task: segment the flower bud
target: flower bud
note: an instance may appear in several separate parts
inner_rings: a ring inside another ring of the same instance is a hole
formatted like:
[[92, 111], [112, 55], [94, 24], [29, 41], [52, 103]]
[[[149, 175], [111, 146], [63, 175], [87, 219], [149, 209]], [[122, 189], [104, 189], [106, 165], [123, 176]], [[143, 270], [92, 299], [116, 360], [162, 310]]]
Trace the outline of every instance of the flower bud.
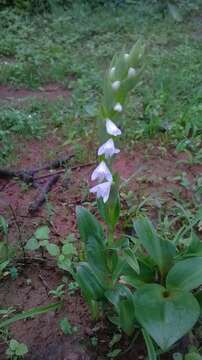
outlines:
[[112, 89], [116, 91], [117, 90], [121, 87], [120, 86], [121, 82], [117, 80], [118, 81], [114, 81], [112, 84]]
[[128, 71], [128, 78], [133, 78], [136, 74], [136, 69], [131, 67], [130, 67]]
[[114, 107], [114, 110], [118, 112], [122, 112], [123, 108], [121, 104], [120, 103], [116, 103]]

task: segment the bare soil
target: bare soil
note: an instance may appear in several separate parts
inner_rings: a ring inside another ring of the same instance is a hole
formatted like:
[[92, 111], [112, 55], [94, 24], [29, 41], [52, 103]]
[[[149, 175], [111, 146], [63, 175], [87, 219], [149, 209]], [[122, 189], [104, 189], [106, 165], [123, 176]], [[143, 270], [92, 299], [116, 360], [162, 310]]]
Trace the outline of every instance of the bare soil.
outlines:
[[61, 85], [57, 84], [49, 84], [42, 87], [41, 87], [37, 90], [31, 90], [23, 88], [12, 88], [7, 86], [1, 85], [0, 86], [0, 101], [3, 102], [5, 101], [20, 102], [24, 101], [29, 98], [46, 99], [50, 101], [53, 101], [60, 97], [67, 99], [68, 98], [70, 94], [69, 90], [65, 89]]

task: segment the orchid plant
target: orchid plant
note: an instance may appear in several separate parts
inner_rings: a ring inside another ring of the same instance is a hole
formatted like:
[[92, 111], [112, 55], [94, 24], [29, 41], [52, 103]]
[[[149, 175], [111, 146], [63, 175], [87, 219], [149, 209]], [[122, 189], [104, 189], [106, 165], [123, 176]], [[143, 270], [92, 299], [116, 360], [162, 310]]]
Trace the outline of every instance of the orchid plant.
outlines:
[[92, 173], [91, 180], [97, 183], [91, 187], [90, 192], [96, 195], [98, 209], [105, 226], [101, 225], [93, 214], [83, 207], [77, 207], [77, 221], [81, 239], [84, 243], [85, 252], [83, 261], [78, 264], [76, 274], [76, 280], [91, 310], [93, 318], [97, 319], [104, 314], [107, 314], [108, 319], [130, 336], [137, 331], [141, 331], [148, 349], [149, 359], [157, 359], [159, 353], [169, 350], [173, 344], [190, 331], [201, 315], [202, 292], [199, 287], [202, 283], [202, 248], [200, 240], [193, 231], [187, 246], [181, 247], [180, 241], [169, 241], [159, 236], [150, 221], [146, 218], [138, 218], [134, 222], [135, 237], [126, 235], [117, 239], [116, 230], [120, 215], [119, 178], [118, 174], [113, 172], [113, 160], [120, 152], [115, 141], [122, 133], [122, 126], [119, 125], [129, 91], [139, 83], [144, 66], [144, 47], [139, 40], [129, 53], [123, 53], [119, 56], [114, 57], [105, 78], [103, 103], [100, 111], [102, 131], [104, 139], [97, 152], [99, 163]]

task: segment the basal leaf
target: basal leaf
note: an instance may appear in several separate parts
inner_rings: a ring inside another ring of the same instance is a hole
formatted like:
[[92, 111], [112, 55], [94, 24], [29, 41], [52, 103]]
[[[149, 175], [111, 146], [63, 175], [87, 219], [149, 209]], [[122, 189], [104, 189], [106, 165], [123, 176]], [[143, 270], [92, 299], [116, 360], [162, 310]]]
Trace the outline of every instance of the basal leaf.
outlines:
[[181, 290], [171, 290], [169, 291], [160, 285], [156, 284], [150, 284], [144, 286], [136, 291], [135, 302], [135, 310], [137, 319], [143, 327], [159, 346], [164, 351], [168, 350], [172, 345], [192, 329], [198, 318], [200, 313], [200, 308], [198, 303], [192, 294]]
[[202, 257], [194, 257], [189, 259], [183, 260], [178, 262], [172, 267], [167, 276], [166, 283], [168, 288], [179, 288], [187, 291], [192, 290], [198, 287], [202, 284]]

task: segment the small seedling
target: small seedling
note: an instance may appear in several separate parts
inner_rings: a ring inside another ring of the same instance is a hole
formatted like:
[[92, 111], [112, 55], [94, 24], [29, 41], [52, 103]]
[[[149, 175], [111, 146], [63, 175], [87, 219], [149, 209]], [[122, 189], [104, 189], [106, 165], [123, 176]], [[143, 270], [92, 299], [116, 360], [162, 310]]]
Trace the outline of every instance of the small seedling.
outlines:
[[59, 323], [61, 329], [65, 335], [71, 335], [77, 332], [77, 330], [78, 330], [76, 326], [72, 326], [67, 317], [66, 317], [62, 319], [61, 319]]
[[60, 284], [62, 285], [59, 285], [56, 289], [52, 290], [49, 291], [49, 294], [53, 296], [55, 298], [59, 298], [61, 300], [63, 299], [65, 291], [64, 290], [65, 284]]
[[28, 353], [28, 349], [26, 345], [23, 343], [21, 343], [14, 339], [11, 339], [9, 343], [9, 346], [7, 350], [6, 349], [6, 354], [7, 358], [13, 360], [17, 360], [21, 359]]

